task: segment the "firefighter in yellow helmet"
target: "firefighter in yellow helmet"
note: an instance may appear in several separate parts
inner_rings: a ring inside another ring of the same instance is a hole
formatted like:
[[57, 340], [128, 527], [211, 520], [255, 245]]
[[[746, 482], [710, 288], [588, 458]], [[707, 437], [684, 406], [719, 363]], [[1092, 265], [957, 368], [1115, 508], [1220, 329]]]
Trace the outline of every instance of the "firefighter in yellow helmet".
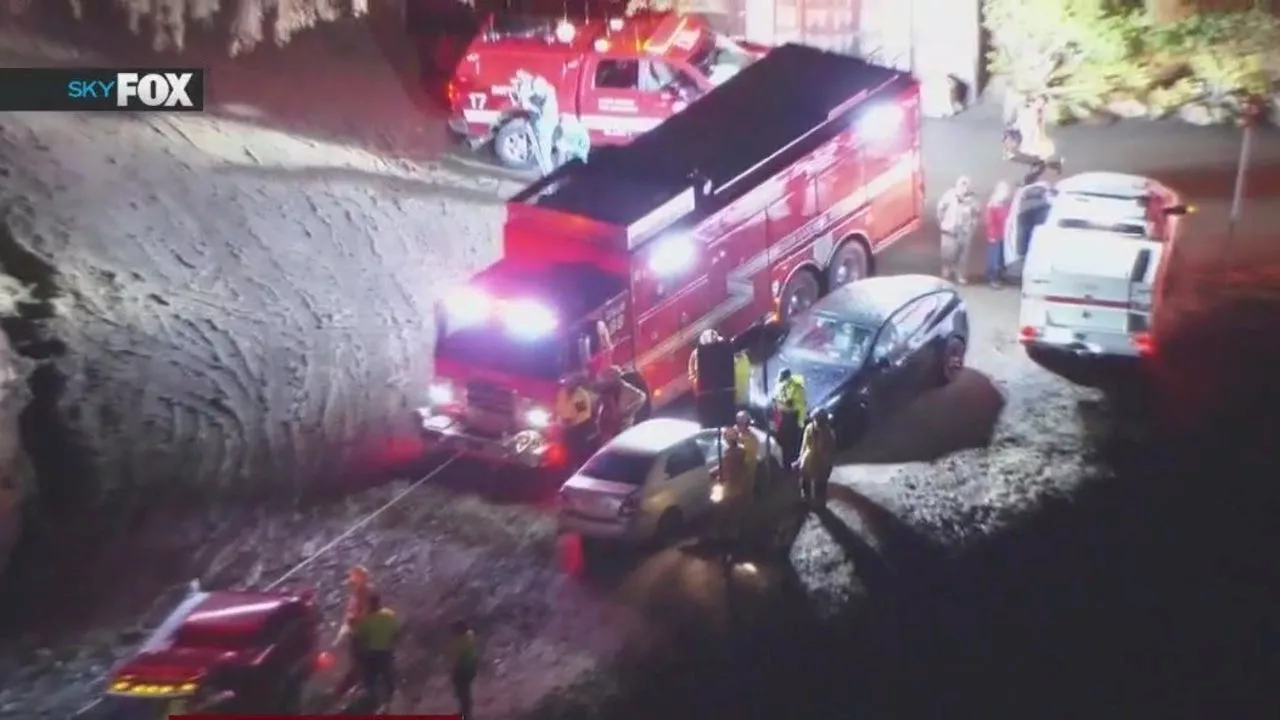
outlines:
[[596, 399], [588, 388], [586, 379], [583, 375], [575, 373], [562, 380], [556, 398], [555, 413], [569, 459], [575, 468], [581, 465], [590, 454], [592, 442], [596, 431]]
[[[751, 362], [745, 350], [734, 353], [733, 360], [735, 403], [738, 407], [748, 407], [750, 398]], [[691, 387], [696, 389], [698, 376], [697, 349], [695, 348], [688, 360], [687, 372]], [[704, 345], [724, 341], [723, 337], [712, 328], [703, 332], [699, 337], [698, 345]]]
[[773, 395], [773, 403], [776, 419], [779, 442], [783, 453], [784, 465], [791, 466], [798, 459], [801, 443], [802, 423], [807, 411], [807, 400], [803, 378], [786, 368], [779, 372]]
[[[698, 375], [697, 348], [691, 353], [688, 361], [687, 370], [689, 380], [692, 387], [696, 388]], [[722, 336], [714, 329], [703, 330], [698, 339], [698, 345], [707, 345], [722, 341]]]

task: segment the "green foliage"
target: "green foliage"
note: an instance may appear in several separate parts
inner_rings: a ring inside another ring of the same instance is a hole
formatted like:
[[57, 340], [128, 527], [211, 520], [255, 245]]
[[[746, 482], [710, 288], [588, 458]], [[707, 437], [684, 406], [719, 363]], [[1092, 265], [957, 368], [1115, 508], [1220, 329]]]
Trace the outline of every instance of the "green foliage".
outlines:
[[1177, 108], [1171, 105], [1198, 102], [1235, 108], [1246, 95], [1268, 94], [1280, 78], [1280, 19], [1265, 11], [1197, 13], [1177, 22], [1156, 24], [1144, 2], [1117, 0], [985, 0], [985, 24], [991, 35], [993, 49], [989, 57], [993, 72], [1006, 77], [1015, 93], [1046, 93], [1059, 105], [1077, 113], [1081, 107], [1101, 108], [1114, 97], [1138, 98], [1150, 104], [1153, 115], [1166, 114]]

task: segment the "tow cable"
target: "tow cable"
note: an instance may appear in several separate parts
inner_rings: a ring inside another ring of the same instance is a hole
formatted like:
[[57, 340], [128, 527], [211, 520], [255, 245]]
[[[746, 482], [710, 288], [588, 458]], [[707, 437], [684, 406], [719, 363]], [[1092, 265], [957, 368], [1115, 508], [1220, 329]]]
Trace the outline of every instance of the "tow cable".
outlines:
[[384, 504], [359, 520], [338, 536], [295, 565], [277, 579], [265, 587], [265, 591], [271, 591], [277, 588], [295, 575], [367, 525], [387, 510], [397, 504], [419, 487], [432, 479], [460, 458], [462, 453], [456, 452], [443, 462], [415, 481], [407, 488], [397, 494]]

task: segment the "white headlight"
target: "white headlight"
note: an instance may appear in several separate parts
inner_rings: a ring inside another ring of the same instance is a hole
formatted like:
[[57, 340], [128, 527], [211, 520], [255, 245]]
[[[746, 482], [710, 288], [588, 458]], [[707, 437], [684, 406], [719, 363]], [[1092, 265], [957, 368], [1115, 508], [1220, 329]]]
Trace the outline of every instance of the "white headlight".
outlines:
[[532, 408], [526, 412], [525, 417], [526, 423], [531, 427], [537, 429], [542, 429], [548, 427], [551, 420], [551, 416], [550, 412], [542, 408]]
[[525, 300], [519, 300], [507, 304], [503, 312], [503, 318], [509, 332], [515, 335], [526, 338], [538, 338], [553, 332], [558, 324], [555, 314], [547, 308], [534, 302]]
[[444, 382], [438, 382], [430, 385], [428, 389], [428, 398], [432, 405], [442, 405], [454, 402], [454, 392], [451, 384]]
[[472, 325], [482, 322], [491, 315], [493, 308], [493, 301], [487, 294], [477, 289], [469, 287], [464, 287], [450, 292], [442, 300], [447, 316], [447, 321], [456, 328]]

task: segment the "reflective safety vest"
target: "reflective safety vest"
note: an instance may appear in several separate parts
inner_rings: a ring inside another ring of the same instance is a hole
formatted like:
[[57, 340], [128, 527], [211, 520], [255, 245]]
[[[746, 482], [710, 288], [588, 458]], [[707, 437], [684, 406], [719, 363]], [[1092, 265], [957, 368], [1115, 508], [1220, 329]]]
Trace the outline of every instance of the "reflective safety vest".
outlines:
[[735, 398], [737, 406], [747, 406], [750, 400], [751, 363], [745, 351], [734, 355], [734, 372]]
[[576, 426], [593, 420], [593, 403], [591, 395], [585, 388], [579, 387], [571, 388], [562, 386], [557, 393], [556, 406], [556, 416], [561, 423], [572, 426]]
[[782, 412], [795, 414], [802, 419], [806, 416], [807, 404], [806, 395], [802, 377], [793, 374], [788, 380], [779, 384], [775, 391], [774, 398]]
[[388, 608], [382, 608], [376, 612], [368, 614], [359, 621], [356, 627], [355, 633], [357, 641], [362, 649], [370, 651], [389, 651], [393, 649], [398, 629], [398, 622], [394, 612]]

